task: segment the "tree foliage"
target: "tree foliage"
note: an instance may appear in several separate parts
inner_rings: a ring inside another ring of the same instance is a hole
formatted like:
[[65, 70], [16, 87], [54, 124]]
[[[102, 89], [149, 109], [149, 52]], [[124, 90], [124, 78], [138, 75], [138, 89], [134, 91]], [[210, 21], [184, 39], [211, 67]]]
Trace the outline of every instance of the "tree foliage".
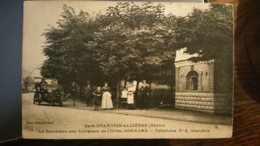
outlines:
[[105, 18], [103, 22], [107, 25], [112, 25], [123, 24], [125, 27], [133, 29], [138, 29], [142, 26], [146, 26], [150, 27], [155, 26], [164, 18], [164, 9], [165, 11], [164, 5], [161, 4], [155, 5], [151, 2], [147, 2], [143, 4], [140, 6], [132, 2], [119, 2], [116, 6], [107, 8], [106, 13], [104, 17]]
[[209, 8], [205, 10], [195, 9], [189, 14], [185, 17], [181, 17], [177, 19], [175, 27], [175, 35], [174, 40], [176, 49], [184, 48], [186, 47], [185, 53], [192, 54], [197, 54], [198, 56], [189, 59], [194, 62], [202, 61], [206, 61], [214, 59], [223, 59], [227, 58], [228, 59], [232, 58], [233, 36], [233, 26], [232, 7], [229, 5], [222, 5], [212, 4]]
[[43, 51], [46, 56], [48, 56], [48, 60], [46, 60], [42, 68], [41, 72], [43, 76], [48, 77], [54, 77], [58, 78], [60, 82], [68, 83], [74, 81], [76, 81], [81, 84], [85, 84], [89, 80], [93, 79], [100, 71], [97, 64], [92, 56], [92, 50], [84, 45], [89, 41], [93, 40], [93, 34], [98, 28], [97, 26], [98, 22], [95, 17], [90, 16], [87, 12], [80, 11], [78, 15], [73, 8], [64, 5], [63, 9], [64, 11], [61, 15], [62, 19], [59, 19], [57, 23], [57, 27], [51, 27], [43, 34], [46, 38], [46, 45]]
[[[124, 3], [118, 3], [116, 6], [107, 8], [106, 14], [102, 16], [102, 27], [99, 32], [96, 32], [94, 36], [94, 40], [87, 45], [92, 46], [96, 53], [95, 57], [100, 64], [100, 66], [104, 73], [112, 75], [117, 74], [120, 79], [146, 79], [150, 81], [154, 81], [162, 78], [154, 78], [160, 75], [160, 67], [165, 62], [170, 60], [174, 63], [175, 54], [170, 43], [171, 33], [165, 23], [164, 6], [160, 4], [154, 5], [149, 2], [140, 6], [133, 3], [126, 2]], [[156, 68], [158, 72], [150, 72], [152, 68]]]
[[226, 62], [228, 58], [232, 58], [233, 34], [232, 8], [227, 5], [211, 5], [207, 10], [202, 10], [194, 8], [191, 13], [184, 17], [178, 17], [172, 14], [166, 15], [164, 5], [149, 2], [138, 5], [132, 2], [119, 2], [116, 6], [108, 7], [105, 14], [92, 16], [86, 12], [81, 11], [77, 14], [73, 8], [65, 6], [60, 18], [57, 22], [57, 27], [50, 27], [44, 34], [46, 38], [46, 44], [43, 51], [48, 58], [43, 65], [41, 72], [44, 77], [56, 77], [60, 82], [67, 83], [75, 81], [83, 86], [89, 80], [93, 82], [99, 83], [103, 80], [109, 80], [134, 79], [138, 80], [145, 79], [149, 81], [165, 84], [172, 85], [174, 78], [174, 63], [176, 50], [186, 48], [186, 53], [191, 54], [198, 54], [198, 56], [189, 59], [194, 62], [213, 60]]

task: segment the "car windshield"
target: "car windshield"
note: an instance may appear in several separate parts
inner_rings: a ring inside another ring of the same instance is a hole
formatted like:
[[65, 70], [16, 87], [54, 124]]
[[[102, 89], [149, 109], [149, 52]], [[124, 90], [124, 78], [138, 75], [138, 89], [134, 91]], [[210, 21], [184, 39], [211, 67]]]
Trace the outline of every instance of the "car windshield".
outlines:
[[34, 83], [39, 82], [37, 83], [41, 82], [42, 78], [34, 78]]
[[47, 84], [58, 84], [57, 80], [55, 79], [46, 79], [45, 82], [46, 80]]

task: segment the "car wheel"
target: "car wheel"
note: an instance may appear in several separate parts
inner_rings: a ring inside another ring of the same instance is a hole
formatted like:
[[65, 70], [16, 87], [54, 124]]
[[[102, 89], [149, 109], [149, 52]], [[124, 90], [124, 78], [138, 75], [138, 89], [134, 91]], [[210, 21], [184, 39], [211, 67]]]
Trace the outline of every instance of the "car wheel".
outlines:
[[41, 105], [42, 99], [42, 95], [40, 93], [38, 96], [38, 104]]

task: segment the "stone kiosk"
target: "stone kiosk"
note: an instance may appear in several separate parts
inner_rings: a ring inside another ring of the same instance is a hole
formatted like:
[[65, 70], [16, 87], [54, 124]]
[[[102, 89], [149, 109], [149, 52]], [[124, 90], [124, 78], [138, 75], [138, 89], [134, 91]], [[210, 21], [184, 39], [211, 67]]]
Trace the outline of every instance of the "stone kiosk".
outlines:
[[216, 74], [217, 68], [216, 70], [217, 65], [215, 65], [215, 61], [213, 60], [205, 62], [192, 63], [192, 62], [187, 60], [194, 55], [185, 54], [183, 49], [176, 52], [175, 69], [175, 80], [176, 78], [175, 87], [175, 106], [176, 108], [193, 110], [205, 112], [209, 113], [226, 114], [231, 114], [232, 108], [232, 94], [228, 93], [224, 90], [220, 91], [216, 91], [218, 85], [223, 86], [226, 84], [221, 85], [215, 80], [218, 79], [215, 74]]

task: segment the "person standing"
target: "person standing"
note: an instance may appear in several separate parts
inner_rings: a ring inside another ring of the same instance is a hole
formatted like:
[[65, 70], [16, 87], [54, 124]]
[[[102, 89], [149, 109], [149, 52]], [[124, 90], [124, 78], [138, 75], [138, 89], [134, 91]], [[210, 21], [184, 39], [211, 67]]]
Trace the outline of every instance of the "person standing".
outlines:
[[102, 88], [98, 87], [97, 88], [93, 93], [94, 99], [93, 100], [95, 108], [94, 110], [98, 110], [98, 108], [100, 105], [100, 101], [102, 94], [101, 89]]
[[89, 83], [88, 83], [86, 87], [85, 86], [85, 91], [86, 105], [91, 107], [93, 102], [93, 98], [92, 93], [93, 91]]
[[46, 78], [42, 78], [40, 83], [39, 84], [39, 88], [38, 86], [39, 90], [38, 88], [40, 94], [43, 96], [45, 95], [42, 95], [46, 93], [46, 87], [47, 83], [45, 79]]
[[127, 88], [124, 88], [121, 92], [121, 97], [120, 104], [121, 102], [121, 107], [123, 107], [123, 103], [125, 105], [127, 105], [127, 99], [128, 93]]
[[141, 105], [141, 109], [148, 109], [149, 107], [149, 86], [146, 82], [146, 80], [143, 80], [142, 83], [140, 90], [140, 94], [141, 100], [140, 105], [141, 103], [140, 107]]
[[36, 91], [34, 95], [34, 98], [39, 98], [39, 94], [43, 95], [44, 93], [44, 85], [45, 87], [47, 83], [44, 78], [42, 78], [40, 83], [36, 82], [34, 86], [34, 87]]
[[101, 109], [113, 109], [113, 105], [111, 97], [112, 97], [111, 93], [110, 92], [111, 89], [110, 88], [108, 85], [109, 84], [105, 82], [105, 83], [101, 90], [103, 94], [102, 96]]
[[75, 107], [75, 101], [76, 97], [77, 87], [75, 82], [72, 82], [72, 84], [70, 88], [69, 94], [65, 97], [64, 101], [65, 101], [69, 98], [73, 98], [73, 104]]
[[46, 78], [42, 78], [40, 84], [39, 82], [39, 86], [40, 90], [44, 88], [45, 87], [47, 83], [45, 79]]
[[128, 88], [127, 99], [127, 105], [128, 109], [130, 109], [134, 108], [134, 100], [135, 86], [134, 87], [133, 83], [130, 83]]
[[73, 104], [75, 107], [75, 103], [76, 97], [77, 87], [75, 82], [72, 82], [71, 91], [71, 95], [73, 99]]

